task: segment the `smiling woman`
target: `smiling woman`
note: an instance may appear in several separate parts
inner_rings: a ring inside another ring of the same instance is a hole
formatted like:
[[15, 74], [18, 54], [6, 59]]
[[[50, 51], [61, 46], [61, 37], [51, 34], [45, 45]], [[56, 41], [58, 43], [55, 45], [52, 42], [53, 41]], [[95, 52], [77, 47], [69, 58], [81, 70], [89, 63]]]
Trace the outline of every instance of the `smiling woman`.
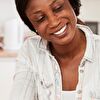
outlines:
[[98, 90], [98, 85], [100, 82], [99, 76], [100, 74], [100, 55], [98, 55], [98, 54], [100, 50], [100, 37], [93, 34], [89, 27], [85, 26], [81, 20], [76, 17], [79, 15], [79, 12], [81, 4], [79, 0], [15, 0], [16, 2], [16, 7], [18, 12], [20, 16], [24, 22], [31, 30], [36, 32], [36, 35], [32, 35], [34, 36], [28, 38], [23, 45], [23, 46], [19, 53], [17, 60], [16, 72], [14, 78], [14, 85], [12, 91], [10, 100], [68, 100], [66, 99], [73, 100], [92, 100], [98, 98], [100, 98], [99, 91], [100, 93], [100, 87]]

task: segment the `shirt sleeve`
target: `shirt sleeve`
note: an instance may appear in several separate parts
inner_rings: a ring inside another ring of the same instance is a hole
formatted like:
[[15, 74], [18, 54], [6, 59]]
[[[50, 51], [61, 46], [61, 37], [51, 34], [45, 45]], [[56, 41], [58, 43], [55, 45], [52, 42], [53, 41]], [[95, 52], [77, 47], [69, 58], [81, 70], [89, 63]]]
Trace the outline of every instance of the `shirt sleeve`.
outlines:
[[30, 58], [28, 52], [28, 50], [25, 44], [24, 46], [21, 50], [17, 58], [16, 63], [16, 68], [14, 78], [12, 89], [11, 93], [10, 98], [9, 100], [37, 100], [37, 94], [36, 90], [37, 92], [36, 83], [35, 74], [33, 68], [32, 69], [33, 65], [31, 63]]

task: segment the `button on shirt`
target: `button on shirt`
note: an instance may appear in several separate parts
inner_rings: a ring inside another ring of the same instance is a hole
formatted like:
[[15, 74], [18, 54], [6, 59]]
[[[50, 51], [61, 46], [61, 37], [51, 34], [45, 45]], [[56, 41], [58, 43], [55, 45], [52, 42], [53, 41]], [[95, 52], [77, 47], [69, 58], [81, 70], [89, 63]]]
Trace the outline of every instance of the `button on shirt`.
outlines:
[[[17, 63], [16, 70], [14, 77], [13, 87], [12, 90], [10, 100], [61, 100], [62, 83], [61, 74], [60, 70], [59, 65], [54, 57], [55, 56], [52, 56], [50, 52], [47, 44], [48, 44], [46, 40], [41, 39], [41, 37], [37, 35], [33, 35], [33, 36], [27, 39], [23, 45], [22, 49], [20, 50], [19, 55], [17, 59]], [[83, 58], [79, 66], [79, 80], [76, 88], [76, 92], [75, 100], [100, 100], [100, 36], [98, 36], [94, 35], [90, 29], [86, 26], [77, 24], [79, 25], [76, 26], [83, 31], [86, 37], [86, 50]]]

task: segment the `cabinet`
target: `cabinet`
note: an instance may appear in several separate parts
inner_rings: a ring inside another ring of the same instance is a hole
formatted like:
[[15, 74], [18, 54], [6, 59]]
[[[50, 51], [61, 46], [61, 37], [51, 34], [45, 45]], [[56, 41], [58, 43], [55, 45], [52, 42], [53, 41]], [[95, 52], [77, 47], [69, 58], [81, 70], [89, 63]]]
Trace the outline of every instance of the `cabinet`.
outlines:
[[16, 59], [15, 57], [1, 57], [0, 60], [0, 100], [9, 100], [9, 98], [12, 86], [14, 73], [15, 73]]

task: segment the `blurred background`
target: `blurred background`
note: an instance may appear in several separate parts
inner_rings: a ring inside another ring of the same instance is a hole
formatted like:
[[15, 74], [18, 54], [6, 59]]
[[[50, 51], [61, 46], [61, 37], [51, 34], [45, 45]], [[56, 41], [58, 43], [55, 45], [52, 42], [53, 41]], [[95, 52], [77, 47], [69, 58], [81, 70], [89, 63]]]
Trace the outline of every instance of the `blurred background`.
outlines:
[[[0, 100], [8, 100], [10, 95], [9, 95], [10, 93], [13, 80], [13, 77], [16, 64], [16, 59], [17, 53], [23, 43], [25, 36], [26, 38], [29, 32], [30, 32], [29, 28], [25, 25], [24, 24], [21, 20], [16, 10], [14, 0], [0, 0]], [[100, 33], [100, 11], [99, 13], [100, 5], [100, 0], [80, 0], [82, 1], [82, 5], [80, 14], [79, 18], [83, 20], [93, 31], [94, 33], [99, 35]]]

